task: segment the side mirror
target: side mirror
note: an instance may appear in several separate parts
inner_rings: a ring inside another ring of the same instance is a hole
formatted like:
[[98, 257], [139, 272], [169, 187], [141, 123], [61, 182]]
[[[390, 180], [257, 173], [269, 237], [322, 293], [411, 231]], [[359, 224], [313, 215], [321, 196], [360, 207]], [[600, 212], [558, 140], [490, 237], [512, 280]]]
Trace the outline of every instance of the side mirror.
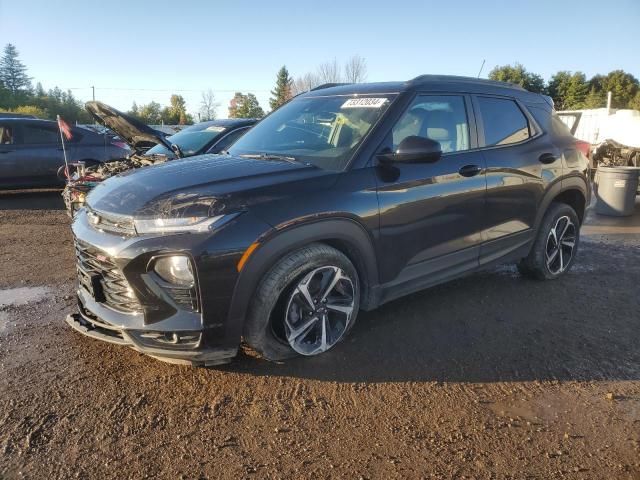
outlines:
[[377, 156], [378, 160], [383, 163], [402, 162], [410, 163], [427, 162], [434, 162], [440, 159], [442, 153], [442, 149], [440, 143], [434, 140], [428, 138], [417, 136], [408, 136], [400, 142], [395, 152], [382, 153]]

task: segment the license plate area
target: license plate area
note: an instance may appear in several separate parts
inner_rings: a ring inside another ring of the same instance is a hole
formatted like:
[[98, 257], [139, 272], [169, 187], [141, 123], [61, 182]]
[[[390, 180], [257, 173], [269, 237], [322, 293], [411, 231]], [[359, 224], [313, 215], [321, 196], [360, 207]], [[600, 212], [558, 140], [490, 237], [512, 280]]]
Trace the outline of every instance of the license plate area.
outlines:
[[87, 272], [78, 267], [78, 278], [80, 286], [85, 289], [90, 296], [94, 298], [95, 301], [100, 303], [105, 302], [106, 298], [105, 297], [104, 292], [101, 281], [102, 280], [102, 276], [98, 274]]

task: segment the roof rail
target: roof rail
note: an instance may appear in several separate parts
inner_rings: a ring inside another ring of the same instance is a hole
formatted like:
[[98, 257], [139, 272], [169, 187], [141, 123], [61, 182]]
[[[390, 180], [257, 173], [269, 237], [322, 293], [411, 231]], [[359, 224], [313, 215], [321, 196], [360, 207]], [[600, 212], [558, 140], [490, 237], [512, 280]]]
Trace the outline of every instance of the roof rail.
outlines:
[[407, 84], [412, 85], [423, 83], [429, 81], [454, 81], [464, 83], [488, 84], [501, 87], [512, 88], [520, 90], [526, 90], [521, 86], [513, 83], [493, 80], [461, 76], [445, 75], [441, 75], [423, 74], [425, 75], [420, 75], [408, 81]]
[[352, 84], [348, 82], [344, 83], [345, 82], [341, 83], [328, 83], [322, 84], [311, 89], [310, 91], [314, 91], [333, 87], [347, 85]]

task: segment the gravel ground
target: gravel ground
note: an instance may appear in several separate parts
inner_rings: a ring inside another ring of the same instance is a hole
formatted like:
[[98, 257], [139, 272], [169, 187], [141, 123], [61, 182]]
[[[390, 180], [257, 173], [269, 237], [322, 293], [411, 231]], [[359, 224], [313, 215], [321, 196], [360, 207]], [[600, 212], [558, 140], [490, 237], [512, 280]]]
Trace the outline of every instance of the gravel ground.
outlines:
[[234, 364], [221, 368], [200, 369], [163, 364], [129, 349], [98, 342], [74, 333], [62, 320], [73, 308], [74, 266], [69, 224], [56, 191], [31, 193], [0, 193], [0, 478], [371, 478], [534, 478], [617, 479], [640, 478], [640, 202], [633, 217], [618, 220], [590, 215], [583, 231], [583, 243], [574, 269], [559, 281], [542, 283], [521, 278], [511, 265], [493, 269], [395, 301], [361, 317], [348, 339], [325, 356], [270, 365], [245, 351]]

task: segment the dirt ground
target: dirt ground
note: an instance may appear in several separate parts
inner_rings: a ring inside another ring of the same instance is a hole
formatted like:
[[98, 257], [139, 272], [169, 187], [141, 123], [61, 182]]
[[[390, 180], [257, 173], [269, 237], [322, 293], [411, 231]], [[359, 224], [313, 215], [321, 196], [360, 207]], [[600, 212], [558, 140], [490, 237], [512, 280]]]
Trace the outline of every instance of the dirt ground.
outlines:
[[321, 357], [271, 365], [245, 353], [226, 368], [188, 368], [161, 363], [129, 349], [95, 341], [73, 332], [62, 320], [74, 307], [74, 267], [69, 225], [57, 193], [0, 194], [0, 478], [210, 478], [336, 478], [359, 479], [428, 478], [526, 478], [617, 479], [640, 478], [640, 202], [633, 217], [622, 220], [589, 215], [575, 268], [559, 281], [542, 283], [521, 278], [511, 266], [492, 269], [394, 302], [362, 316], [347, 341]]

